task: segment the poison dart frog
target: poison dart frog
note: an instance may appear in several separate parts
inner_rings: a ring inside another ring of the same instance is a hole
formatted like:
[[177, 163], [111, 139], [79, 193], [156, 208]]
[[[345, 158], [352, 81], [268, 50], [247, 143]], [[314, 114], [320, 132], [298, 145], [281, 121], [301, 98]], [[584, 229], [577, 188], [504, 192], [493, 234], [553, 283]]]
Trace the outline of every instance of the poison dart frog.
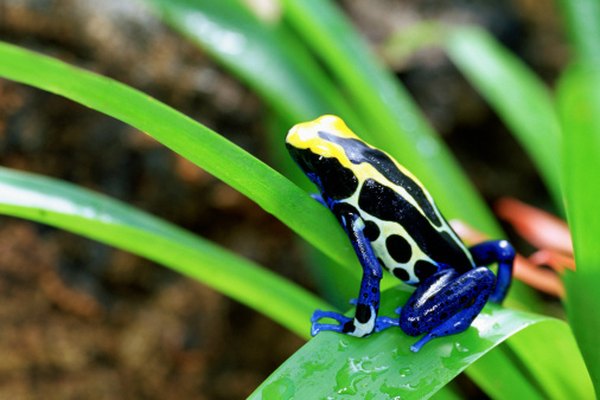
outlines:
[[[428, 192], [415, 176], [386, 153], [367, 144], [351, 131], [339, 117], [325, 114], [316, 120], [295, 125], [286, 136], [286, 145], [292, 157], [311, 181], [318, 187], [320, 193], [312, 197], [331, 210], [347, 234], [360, 262], [363, 272], [358, 298], [353, 302], [356, 306], [353, 318], [331, 311], [316, 310], [313, 315], [311, 332], [313, 336], [322, 331], [333, 331], [361, 337], [392, 327], [399, 327], [407, 334], [413, 336], [423, 335], [410, 349], [415, 352], [432, 339], [462, 332], [468, 328], [487, 302], [502, 303], [511, 283], [515, 250], [506, 240], [490, 241], [467, 248], [444, 218]], [[399, 317], [378, 316], [380, 297], [380, 282], [384, 268], [400, 280], [416, 288], [404, 306], [397, 310]], [[498, 263], [497, 276], [485, 266]], [[323, 318], [333, 319], [337, 323], [320, 323]]]

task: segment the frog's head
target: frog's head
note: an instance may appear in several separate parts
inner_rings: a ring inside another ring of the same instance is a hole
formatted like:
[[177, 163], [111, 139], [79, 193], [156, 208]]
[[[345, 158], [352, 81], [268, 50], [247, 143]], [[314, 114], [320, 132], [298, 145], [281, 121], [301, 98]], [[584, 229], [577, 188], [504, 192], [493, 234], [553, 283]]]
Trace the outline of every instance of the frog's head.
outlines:
[[317, 165], [322, 158], [341, 160], [346, 158], [344, 148], [334, 141], [330, 140], [332, 136], [347, 139], [359, 139], [347, 126], [342, 119], [333, 115], [324, 115], [314, 120], [297, 124], [291, 128], [286, 138], [286, 145], [291, 155], [304, 171], [305, 173], [318, 172], [319, 166]]
[[292, 157], [311, 181], [319, 187], [322, 193], [335, 194], [332, 192], [341, 193], [352, 192], [356, 187], [355, 178], [349, 167], [351, 163], [348, 159], [347, 151], [348, 147], [343, 144], [349, 139], [360, 142], [359, 138], [352, 132], [340, 118], [332, 115], [324, 115], [312, 121], [301, 123], [291, 128], [286, 138], [286, 145]]

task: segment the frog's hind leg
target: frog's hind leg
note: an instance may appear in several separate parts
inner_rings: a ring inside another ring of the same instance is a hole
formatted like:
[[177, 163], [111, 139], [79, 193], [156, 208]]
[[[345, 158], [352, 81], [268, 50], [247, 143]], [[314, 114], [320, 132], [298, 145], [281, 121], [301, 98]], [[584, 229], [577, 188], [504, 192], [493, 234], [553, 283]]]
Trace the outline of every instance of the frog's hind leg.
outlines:
[[480, 267], [461, 274], [454, 270], [449, 269], [443, 270], [433, 275], [420, 284], [400, 311], [400, 328], [411, 337], [426, 334], [410, 348], [414, 352], [420, 351], [421, 347], [432, 339], [459, 333], [467, 329], [475, 318], [479, 314], [491, 295], [495, 285], [495, 276], [490, 270], [484, 267]]

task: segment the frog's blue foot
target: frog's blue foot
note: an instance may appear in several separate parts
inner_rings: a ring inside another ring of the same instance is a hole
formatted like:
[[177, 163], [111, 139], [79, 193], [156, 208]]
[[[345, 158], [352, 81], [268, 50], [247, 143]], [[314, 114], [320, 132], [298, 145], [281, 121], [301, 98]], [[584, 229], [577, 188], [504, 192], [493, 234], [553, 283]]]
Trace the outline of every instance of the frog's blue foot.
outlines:
[[[311, 319], [312, 324], [311, 331], [312, 337], [323, 331], [331, 331], [343, 333], [354, 336], [363, 337], [375, 332], [379, 332], [388, 328], [400, 326], [398, 318], [383, 317], [385, 316], [376, 317], [374, 320], [361, 322], [355, 318], [348, 317], [337, 312], [329, 311], [316, 310]], [[337, 324], [326, 324], [317, 322], [323, 318], [329, 318], [337, 321]]]
[[485, 305], [495, 287], [495, 276], [490, 270], [484, 267], [480, 267], [469, 271], [461, 275], [454, 270], [443, 270], [433, 275], [422, 283], [411, 296], [401, 311], [399, 320], [401, 329], [409, 335], [414, 336], [426, 334], [410, 348], [414, 352], [420, 351], [421, 347], [434, 338], [455, 334], [466, 330]]
[[398, 318], [394, 318], [382, 316], [376, 318], [374, 332], [379, 332], [391, 327], [399, 327], [399, 320]]
[[[316, 336], [319, 332], [324, 331], [331, 331], [343, 333], [347, 333], [354, 329], [352, 322], [353, 319], [337, 312], [329, 311], [315, 310], [311, 318], [311, 335]], [[337, 324], [326, 324], [317, 322], [323, 318], [329, 318], [337, 321]]]

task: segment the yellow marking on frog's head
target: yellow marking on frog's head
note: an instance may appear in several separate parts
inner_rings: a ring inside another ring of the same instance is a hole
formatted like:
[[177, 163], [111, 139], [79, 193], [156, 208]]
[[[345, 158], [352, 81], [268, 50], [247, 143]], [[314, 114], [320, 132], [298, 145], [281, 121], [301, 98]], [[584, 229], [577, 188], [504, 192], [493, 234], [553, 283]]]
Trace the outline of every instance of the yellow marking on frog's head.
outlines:
[[352, 132], [341, 118], [333, 115], [324, 115], [314, 120], [297, 124], [291, 128], [286, 137], [286, 142], [290, 145], [298, 149], [308, 149], [313, 153], [324, 157], [331, 158], [341, 159], [345, 158], [344, 150], [338, 145], [323, 139], [318, 132], [326, 132], [344, 138], [348, 138], [360, 140], [357, 135]]

